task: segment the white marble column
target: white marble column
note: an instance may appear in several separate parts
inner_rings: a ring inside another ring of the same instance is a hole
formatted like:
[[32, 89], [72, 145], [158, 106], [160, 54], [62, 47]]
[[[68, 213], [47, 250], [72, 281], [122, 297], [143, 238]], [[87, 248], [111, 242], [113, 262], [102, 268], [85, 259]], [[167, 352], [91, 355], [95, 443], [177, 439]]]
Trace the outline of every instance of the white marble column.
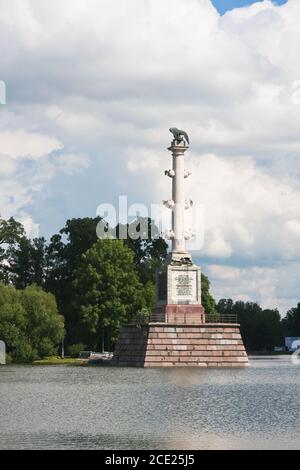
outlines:
[[171, 146], [168, 150], [172, 152], [173, 160], [173, 168], [172, 189], [172, 199], [174, 203], [172, 214], [172, 230], [173, 234], [172, 243], [172, 252], [186, 254], [185, 241], [184, 213], [185, 209], [184, 180], [185, 175], [184, 162], [184, 154], [188, 147], [183, 144], [178, 144], [173, 141]]
[[171, 148], [173, 159], [173, 168], [175, 175], [172, 181], [172, 198], [174, 202], [174, 208], [172, 214], [172, 229], [174, 233], [174, 237], [172, 241], [172, 252], [177, 253], [185, 253], [184, 224], [184, 151], [183, 147], [177, 148], [180, 146], [173, 146]]

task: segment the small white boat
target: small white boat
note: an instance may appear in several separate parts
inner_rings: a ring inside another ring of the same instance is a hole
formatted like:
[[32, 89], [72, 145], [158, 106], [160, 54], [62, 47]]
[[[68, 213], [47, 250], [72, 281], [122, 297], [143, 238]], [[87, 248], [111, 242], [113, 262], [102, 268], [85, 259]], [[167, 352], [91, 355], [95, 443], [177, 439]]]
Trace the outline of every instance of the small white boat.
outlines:
[[96, 353], [91, 353], [90, 358], [89, 356], [88, 363], [91, 364], [109, 364], [113, 356], [113, 353], [109, 352], [105, 352], [101, 353], [95, 352]]

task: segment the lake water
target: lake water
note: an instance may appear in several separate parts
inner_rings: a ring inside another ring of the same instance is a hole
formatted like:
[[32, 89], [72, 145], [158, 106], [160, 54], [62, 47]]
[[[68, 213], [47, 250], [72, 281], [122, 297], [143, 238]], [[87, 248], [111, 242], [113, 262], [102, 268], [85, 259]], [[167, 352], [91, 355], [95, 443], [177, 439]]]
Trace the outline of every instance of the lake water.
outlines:
[[141, 369], [98, 367], [48, 366], [22, 366], [12, 365], [0, 367], [0, 449], [9, 449], [206, 449], [300, 449], [300, 366], [293, 365], [288, 356], [252, 358], [248, 369], [198, 369]]

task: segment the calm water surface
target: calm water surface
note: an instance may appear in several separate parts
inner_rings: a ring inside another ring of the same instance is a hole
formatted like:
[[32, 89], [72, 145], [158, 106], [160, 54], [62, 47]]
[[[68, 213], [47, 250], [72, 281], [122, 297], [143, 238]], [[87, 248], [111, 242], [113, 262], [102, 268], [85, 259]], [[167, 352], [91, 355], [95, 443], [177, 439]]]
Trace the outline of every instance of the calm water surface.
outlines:
[[174, 370], [59, 366], [0, 366], [0, 448], [9, 449], [74, 449], [78, 448], [95, 449], [300, 449], [300, 366], [292, 365], [288, 356], [271, 358], [252, 358], [250, 368], [242, 370], [229, 369], [211, 370], [178, 369]]

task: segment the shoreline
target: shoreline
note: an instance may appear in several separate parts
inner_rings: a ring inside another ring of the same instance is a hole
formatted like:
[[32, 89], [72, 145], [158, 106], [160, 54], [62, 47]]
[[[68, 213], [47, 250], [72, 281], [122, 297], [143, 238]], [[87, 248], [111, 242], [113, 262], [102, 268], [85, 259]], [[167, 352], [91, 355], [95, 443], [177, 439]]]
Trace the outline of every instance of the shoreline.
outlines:
[[[98, 365], [103, 366], [108, 366], [108, 364], [89, 364], [87, 360], [84, 360], [76, 358], [68, 358], [50, 357], [52, 358], [39, 359], [29, 363], [23, 363], [11, 362], [2, 365], [26, 365], [43, 366], [47, 365], [52, 366], [56, 365], [58, 366], [62, 365], [79, 366], [93, 366]], [[263, 357], [267, 357], [288, 356], [293, 354], [287, 351], [278, 352], [274, 352], [247, 352], [248, 358], [260, 356]]]

